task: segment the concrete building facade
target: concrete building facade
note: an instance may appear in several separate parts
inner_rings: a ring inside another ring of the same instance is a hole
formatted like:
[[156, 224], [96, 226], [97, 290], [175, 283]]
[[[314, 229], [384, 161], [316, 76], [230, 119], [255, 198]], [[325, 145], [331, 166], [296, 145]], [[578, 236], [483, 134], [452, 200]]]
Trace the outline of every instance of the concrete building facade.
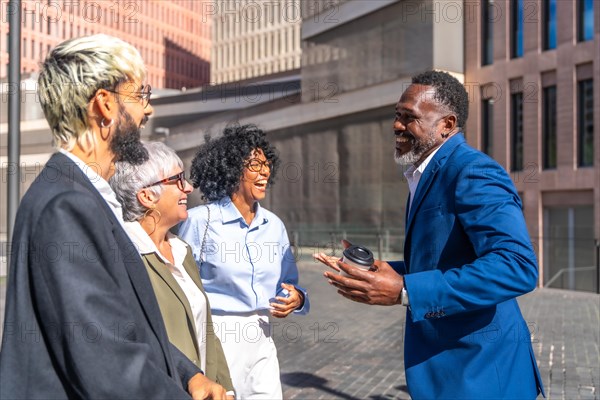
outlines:
[[[427, 13], [445, 3], [428, 0], [412, 2], [408, 8], [405, 1], [352, 0], [336, 2], [303, 2], [302, 43], [302, 64], [299, 77], [300, 87], [296, 92], [288, 91], [284, 85], [273, 99], [257, 94], [244, 102], [244, 82], [240, 83], [241, 94], [222, 97], [214, 101], [184, 103], [189, 110], [205, 110], [209, 112], [187, 123], [170, 126], [170, 135], [165, 141], [178, 151], [187, 166], [206, 132], [219, 133], [225, 123], [235, 121], [258, 124], [267, 131], [271, 140], [278, 148], [283, 162], [279, 178], [263, 204], [283, 219], [295, 243], [311, 245], [335, 242], [343, 236], [376, 249], [382, 247], [390, 252], [402, 252], [405, 205], [408, 190], [400, 167], [395, 164], [393, 157], [395, 143], [392, 128], [395, 104], [415, 73], [432, 68], [448, 70], [462, 78], [463, 64], [462, 42], [463, 28], [462, 20], [447, 21]], [[154, 123], [168, 126], [171, 106], [155, 103], [156, 116]], [[447, 44], [448, 39], [457, 44], [450, 53]], [[196, 197], [189, 201], [196, 204], [200, 199]]]
[[[105, 33], [119, 37], [135, 46], [140, 52], [146, 63], [148, 74], [148, 83], [156, 88], [172, 88], [176, 89], [196, 87], [210, 83], [210, 73], [211, 18], [207, 13], [209, 1], [182, 0], [165, 1], [159, 0], [129, 1], [109, 1], [105, 0], [89, 1], [59, 0], [50, 1], [34, 0], [24, 0], [22, 4], [21, 49], [22, 74], [30, 74], [36, 72], [50, 49], [65, 39], [99, 33]], [[0, 10], [2, 23], [0, 27], [0, 78], [7, 76], [8, 50], [8, 20], [12, 12], [8, 0], [0, 0]]]
[[218, 84], [236, 81], [298, 69], [301, 61], [300, 31], [302, 22], [301, 9], [301, 0], [281, 0], [277, 1], [267, 0], [214, 0], [208, 12], [213, 18], [213, 35], [211, 63], [211, 71], [212, 83]]
[[529, 0], [501, 1], [487, 0], [470, 4], [465, 19], [465, 81], [471, 95], [470, 116], [467, 126], [467, 137], [470, 143], [492, 156], [509, 171], [524, 203], [524, 211], [530, 233], [537, 250], [540, 268], [540, 284], [545, 286], [594, 291], [599, 289], [598, 252], [600, 237], [600, 78], [600, 5], [592, 0], [565, 1], [549, 0]]

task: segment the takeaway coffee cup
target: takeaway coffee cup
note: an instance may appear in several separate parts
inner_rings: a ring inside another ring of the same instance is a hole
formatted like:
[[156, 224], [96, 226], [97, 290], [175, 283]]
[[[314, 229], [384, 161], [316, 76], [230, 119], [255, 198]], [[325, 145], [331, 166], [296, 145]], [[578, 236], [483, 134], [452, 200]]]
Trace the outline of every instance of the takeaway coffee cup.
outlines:
[[[342, 262], [364, 270], [368, 270], [372, 268], [374, 263], [374, 257], [372, 252], [368, 248], [356, 245], [352, 245], [343, 251], [343, 255]], [[347, 275], [344, 271], [340, 271], [341, 274]]]

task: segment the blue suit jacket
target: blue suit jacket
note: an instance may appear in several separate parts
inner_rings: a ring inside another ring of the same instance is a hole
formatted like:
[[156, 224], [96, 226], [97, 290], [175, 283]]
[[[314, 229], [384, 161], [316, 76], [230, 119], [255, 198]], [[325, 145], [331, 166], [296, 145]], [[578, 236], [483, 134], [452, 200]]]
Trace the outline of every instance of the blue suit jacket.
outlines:
[[410, 301], [406, 322], [405, 343], [405, 367], [409, 392], [414, 399], [466, 399], [532, 399], [544, 391], [532, 348], [529, 330], [515, 298], [534, 289], [537, 281], [537, 264], [523, 216], [519, 197], [509, 176], [494, 160], [469, 146], [461, 133], [449, 138], [434, 156], [422, 175], [406, 221], [405, 262], [395, 266], [400, 273], [406, 273], [405, 282]]

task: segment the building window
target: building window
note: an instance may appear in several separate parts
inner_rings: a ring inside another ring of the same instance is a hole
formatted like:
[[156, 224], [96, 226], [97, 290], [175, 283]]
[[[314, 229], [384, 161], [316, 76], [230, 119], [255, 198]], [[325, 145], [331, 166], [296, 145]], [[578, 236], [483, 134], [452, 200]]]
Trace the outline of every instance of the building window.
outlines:
[[543, 49], [546, 50], [555, 49], [557, 45], [557, 25], [556, 12], [557, 0], [543, 0], [543, 15], [544, 19], [543, 24]]
[[578, 82], [578, 165], [581, 167], [593, 166], [594, 160], [594, 118], [593, 105], [594, 101], [593, 94], [593, 79], [587, 79]]
[[511, 171], [521, 171], [523, 168], [523, 92], [511, 94]]
[[593, 40], [594, 36], [594, 0], [578, 0], [577, 4], [578, 26], [578, 40], [581, 41]]
[[493, 5], [494, 0], [484, 0], [482, 8], [482, 41], [482, 65], [489, 65], [493, 63], [493, 14], [494, 10]]
[[545, 169], [552, 169], [557, 167], [557, 126], [556, 109], [557, 105], [556, 90], [556, 86], [550, 86], [543, 89], [542, 131], [543, 167]]
[[510, 2], [511, 8], [511, 58], [523, 57], [523, 31], [524, 27], [523, 0], [514, 0]]
[[494, 99], [484, 99], [482, 102], [482, 124], [481, 128], [482, 136], [482, 145], [481, 150], [485, 153], [491, 157], [493, 157], [493, 135], [494, 131], [493, 126], [493, 109]]

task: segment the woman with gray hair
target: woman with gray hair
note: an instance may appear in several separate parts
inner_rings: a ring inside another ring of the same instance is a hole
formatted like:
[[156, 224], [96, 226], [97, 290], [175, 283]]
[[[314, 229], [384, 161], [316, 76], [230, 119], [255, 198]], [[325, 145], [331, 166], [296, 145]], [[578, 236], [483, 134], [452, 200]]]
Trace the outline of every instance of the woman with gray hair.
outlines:
[[109, 182], [123, 208], [126, 231], [142, 257], [156, 295], [170, 341], [205, 373], [207, 377], [226, 388], [228, 398], [233, 398], [234, 392], [227, 363], [219, 340], [214, 334], [210, 307], [189, 245], [168, 231], [174, 226], [187, 218], [187, 196], [193, 189], [186, 179], [182, 161], [171, 148], [158, 141], [143, 144], [150, 158], [139, 166], [124, 162], [116, 162], [114, 175]]

